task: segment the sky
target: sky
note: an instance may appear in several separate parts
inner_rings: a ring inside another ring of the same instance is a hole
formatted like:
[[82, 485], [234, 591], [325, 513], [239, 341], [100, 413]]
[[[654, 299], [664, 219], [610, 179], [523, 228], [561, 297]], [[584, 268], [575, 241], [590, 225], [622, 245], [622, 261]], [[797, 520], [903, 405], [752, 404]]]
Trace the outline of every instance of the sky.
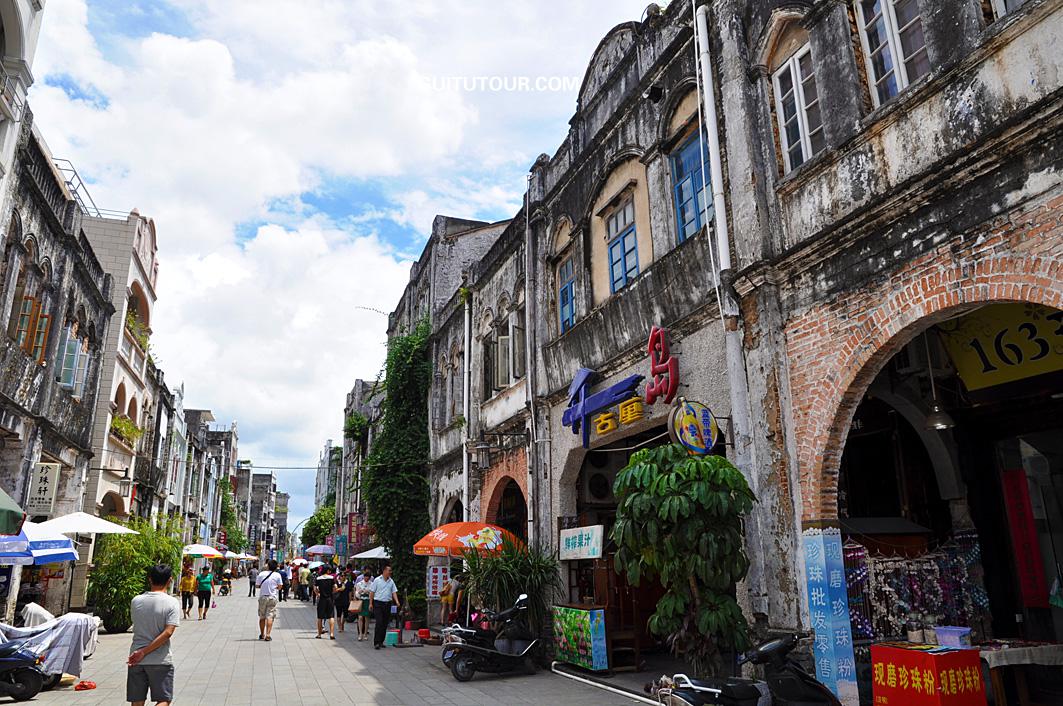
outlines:
[[[220, 423], [238, 422], [239, 455], [261, 466], [314, 467], [328, 439], [341, 444], [344, 401], [356, 378], [375, 379], [384, 361], [386, 320], [408, 281], [410, 265], [425, 245], [435, 213], [490, 221], [508, 218], [520, 207], [526, 172], [540, 153], [553, 154], [566, 135], [585, 69], [599, 40], [619, 22], [639, 19], [649, 0], [578, 0], [564, 4], [527, 0], [431, 0], [381, 3], [358, 0], [50, 0], [46, 6], [29, 95], [35, 122], [55, 156], [72, 160], [99, 208], [125, 212], [133, 208], [155, 219], [159, 242], [158, 301], [151, 318], [153, 352], [172, 389], [184, 382], [186, 408], [210, 408]], [[289, 529], [313, 512], [314, 470], [280, 470], [278, 488], [291, 494]], [[525, 81], [530, 90], [506, 90]]]

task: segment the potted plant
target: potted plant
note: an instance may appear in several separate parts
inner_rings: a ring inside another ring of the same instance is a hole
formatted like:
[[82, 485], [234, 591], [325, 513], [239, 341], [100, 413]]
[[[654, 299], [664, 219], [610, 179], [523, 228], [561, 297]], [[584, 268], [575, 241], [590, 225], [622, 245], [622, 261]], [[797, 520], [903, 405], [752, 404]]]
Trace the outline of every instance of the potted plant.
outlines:
[[425, 589], [420, 589], [416, 591], [408, 592], [406, 598], [405, 614], [409, 625], [409, 629], [416, 630], [426, 623], [427, 598]]

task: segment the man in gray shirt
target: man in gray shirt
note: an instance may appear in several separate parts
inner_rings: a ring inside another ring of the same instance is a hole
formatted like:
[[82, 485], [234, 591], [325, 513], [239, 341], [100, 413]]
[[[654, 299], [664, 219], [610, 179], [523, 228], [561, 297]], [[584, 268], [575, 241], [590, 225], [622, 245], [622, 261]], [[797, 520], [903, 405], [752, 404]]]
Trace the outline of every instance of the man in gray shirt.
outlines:
[[170, 567], [159, 565], [149, 571], [150, 590], [134, 598], [131, 603], [131, 615], [133, 623], [133, 638], [128, 662], [127, 681], [127, 699], [135, 706], [143, 706], [148, 696], [149, 687], [152, 700], [156, 701], [158, 706], [168, 706], [173, 699], [174, 670], [169, 641], [180, 621], [180, 603], [166, 592], [173, 574]]

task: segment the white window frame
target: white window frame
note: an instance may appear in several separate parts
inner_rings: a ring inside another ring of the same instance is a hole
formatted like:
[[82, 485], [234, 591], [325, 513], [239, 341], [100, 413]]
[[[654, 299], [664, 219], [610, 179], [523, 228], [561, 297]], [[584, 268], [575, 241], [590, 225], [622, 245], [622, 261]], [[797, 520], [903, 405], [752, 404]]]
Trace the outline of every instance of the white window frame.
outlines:
[[[908, 58], [901, 53], [900, 31], [907, 28], [911, 23], [903, 28], [898, 28], [895, 7], [896, 0], [880, 0], [881, 13], [886, 29], [886, 43], [890, 53], [897, 86], [897, 96], [910, 85], [907, 69]], [[873, 104], [876, 108], [882, 105], [878, 95], [878, 80], [875, 75], [870, 47], [867, 37], [867, 18], [865, 17], [861, 0], [854, 0], [857, 12], [860, 39], [864, 54], [869, 87]], [[922, 51], [928, 52], [925, 37], [925, 24], [923, 24], [924, 39]], [[917, 20], [923, 23], [922, 7]]]
[[[808, 126], [807, 110], [809, 106], [806, 101], [804, 90], [805, 77], [801, 76], [800, 59], [807, 54], [811, 56], [811, 45], [806, 43], [779, 67], [772, 77], [774, 91], [776, 119], [782, 143], [785, 172], [789, 173], [794, 167], [790, 163], [790, 149], [793, 145], [788, 144], [785, 126], [785, 114], [783, 108], [783, 95], [779, 79], [785, 72], [789, 72], [793, 85], [800, 144], [802, 151], [802, 165], [818, 154], [813, 151], [810, 132]], [[821, 122], [817, 131], [824, 131], [821, 109]], [[815, 73], [814, 68], [810, 79], [815, 82]], [[818, 84], [816, 102], [819, 102]]]
[[1010, 12], [1014, 12], [1021, 8], [1027, 0], [1018, 0], [1017, 4], [1013, 8], [1008, 8], [1008, 0], [991, 0], [991, 3], [994, 13], [996, 19], [1000, 19]]

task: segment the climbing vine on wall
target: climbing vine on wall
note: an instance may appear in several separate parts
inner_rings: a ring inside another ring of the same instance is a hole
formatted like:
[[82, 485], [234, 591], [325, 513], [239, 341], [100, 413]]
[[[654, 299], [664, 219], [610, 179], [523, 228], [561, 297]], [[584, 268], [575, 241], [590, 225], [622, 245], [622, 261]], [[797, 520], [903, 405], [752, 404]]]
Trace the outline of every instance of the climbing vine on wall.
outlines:
[[383, 383], [385, 393], [379, 432], [375, 437], [363, 473], [363, 488], [369, 522], [384, 546], [390, 549], [395, 581], [403, 591], [422, 586], [424, 581], [425, 559], [411, 555], [413, 544], [431, 529], [428, 509], [430, 500], [427, 471], [429, 449], [428, 428], [428, 395], [432, 374], [429, 350], [429, 324], [423, 320], [411, 333], [390, 339]]

